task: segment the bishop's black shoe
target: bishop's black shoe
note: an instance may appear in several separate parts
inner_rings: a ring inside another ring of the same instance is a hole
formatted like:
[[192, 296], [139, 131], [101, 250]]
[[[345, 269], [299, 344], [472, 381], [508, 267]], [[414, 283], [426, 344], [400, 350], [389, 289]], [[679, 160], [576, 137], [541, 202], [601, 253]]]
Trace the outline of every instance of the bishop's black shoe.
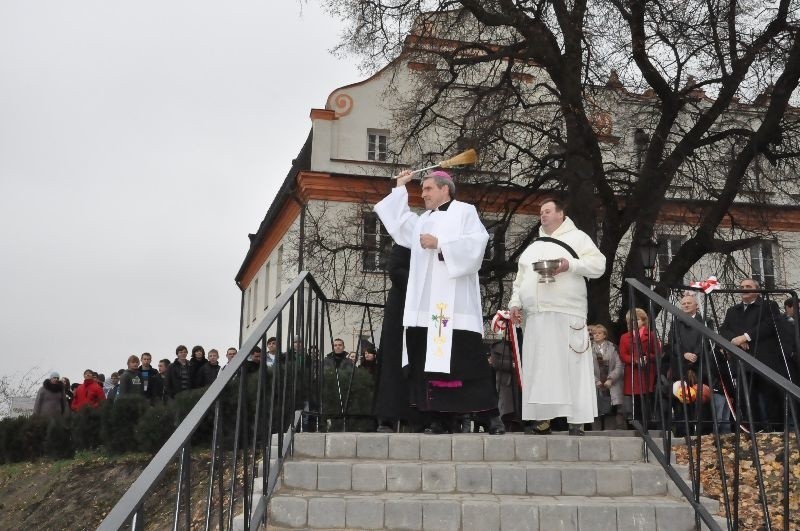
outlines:
[[451, 432], [439, 421], [432, 421], [428, 427], [424, 429], [424, 434], [447, 434]]
[[502, 435], [506, 433], [505, 426], [500, 416], [499, 415], [491, 417], [489, 424], [489, 433], [492, 435]]

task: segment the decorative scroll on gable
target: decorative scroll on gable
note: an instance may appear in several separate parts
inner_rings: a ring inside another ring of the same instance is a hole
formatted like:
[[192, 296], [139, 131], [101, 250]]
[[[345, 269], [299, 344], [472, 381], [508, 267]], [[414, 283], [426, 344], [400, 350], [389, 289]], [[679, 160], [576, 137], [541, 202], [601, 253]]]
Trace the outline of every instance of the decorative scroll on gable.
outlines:
[[347, 116], [352, 110], [354, 104], [353, 99], [350, 95], [344, 92], [340, 92], [331, 96], [327, 103], [326, 108], [334, 111], [336, 118]]

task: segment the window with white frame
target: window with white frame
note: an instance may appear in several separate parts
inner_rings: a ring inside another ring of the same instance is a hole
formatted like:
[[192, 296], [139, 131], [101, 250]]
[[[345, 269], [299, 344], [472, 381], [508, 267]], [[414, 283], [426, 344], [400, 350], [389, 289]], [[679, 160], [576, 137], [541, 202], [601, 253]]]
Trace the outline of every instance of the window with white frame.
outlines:
[[253, 311], [252, 320], [255, 321], [257, 312], [258, 304], [258, 292], [259, 280], [257, 277], [254, 281], [253, 294]]
[[367, 160], [383, 162], [387, 160], [388, 150], [388, 132], [383, 130], [377, 130], [369, 129], [367, 133], [368, 138], [367, 155]]
[[363, 225], [363, 244], [362, 265], [364, 271], [381, 271], [385, 269], [391, 248], [392, 242], [391, 238], [376, 214], [372, 212], [363, 213], [362, 221]]
[[251, 305], [252, 301], [252, 293], [251, 288], [247, 288], [245, 295], [246, 302], [245, 305], [246, 309], [245, 316], [245, 322], [246, 328], [250, 326]]
[[[684, 241], [684, 237], [679, 235], [660, 234], [656, 238], [658, 245], [658, 249], [656, 265], [653, 275], [655, 279], [660, 279], [661, 273], [665, 271], [676, 255], [678, 250]], [[685, 275], [684, 283], [688, 280]]]
[[282, 244], [278, 249], [277, 257], [276, 272], [276, 292], [275, 299], [280, 295], [282, 283], [283, 266], [284, 248]]
[[264, 307], [265, 311], [268, 308], [270, 299], [270, 284], [271, 268], [271, 264], [268, 260], [265, 266], [265, 271], [264, 294]]
[[762, 288], [767, 289], [772, 289], [776, 287], [776, 272], [774, 256], [774, 244], [768, 241], [764, 241], [750, 247], [750, 255], [751, 273], [752, 277], [760, 283]]

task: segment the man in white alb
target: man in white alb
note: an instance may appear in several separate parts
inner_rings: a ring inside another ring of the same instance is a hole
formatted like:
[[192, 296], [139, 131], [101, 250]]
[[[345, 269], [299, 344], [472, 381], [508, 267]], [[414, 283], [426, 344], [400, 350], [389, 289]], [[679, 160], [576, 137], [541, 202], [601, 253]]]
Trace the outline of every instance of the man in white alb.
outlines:
[[[567, 417], [570, 435], [583, 435], [582, 424], [592, 422], [597, 415], [597, 409], [591, 345], [586, 324], [587, 310], [586, 279], [600, 277], [605, 269], [605, 258], [588, 235], [577, 228], [565, 214], [561, 203], [556, 200], [547, 200], [541, 205], [539, 237], [521, 254], [509, 304], [512, 321], [519, 324], [525, 316], [524, 339], [522, 357], [523, 386], [522, 393], [522, 420], [530, 421], [525, 431], [543, 434], [550, 433], [550, 421], [556, 417]], [[553, 283], [539, 283], [540, 276], [533, 268], [533, 263], [542, 260], [560, 260]]]
[[397, 244], [411, 249], [409, 275], [402, 323], [406, 328], [410, 403], [421, 412], [427, 412], [428, 432], [453, 431], [454, 414], [474, 412], [491, 419], [490, 432], [499, 434], [505, 432], [497, 414], [497, 398], [490, 368], [482, 341], [483, 323], [478, 274], [489, 237], [473, 205], [455, 200], [455, 185], [450, 175], [442, 171], [433, 172], [423, 178], [421, 195], [427, 210], [419, 215], [410, 211], [406, 185], [414, 175], [406, 169], [396, 177], [397, 186], [374, 209]]

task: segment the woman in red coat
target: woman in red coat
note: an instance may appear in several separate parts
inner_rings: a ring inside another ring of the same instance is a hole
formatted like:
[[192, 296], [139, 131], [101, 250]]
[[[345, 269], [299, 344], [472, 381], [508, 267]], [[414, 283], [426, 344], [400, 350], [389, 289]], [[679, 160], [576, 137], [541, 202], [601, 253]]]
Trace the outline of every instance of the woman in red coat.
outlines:
[[655, 387], [656, 375], [655, 357], [661, 353], [661, 345], [656, 337], [651, 337], [648, 325], [649, 321], [647, 314], [642, 308], [636, 308], [635, 312], [638, 330], [639, 347], [634, 348], [635, 334], [630, 330], [631, 324], [631, 311], [626, 316], [629, 331], [624, 333], [620, 338], [619, 347], [619, 357], [624, 365], [624, 380], [623, 389], [625, 409], [628, 418], [634, 417], [641, 422], [649, 404], [652, 404], [651, 395]]
[[75, 390], [71, 406], [72, 410], [76, 412], [83, 407], [87, 405], [95, 408], [99, 406], [102, 401], [105, 400], [105, 395], [101, 386], [95, 381], [91, 369], [84, 371], [84, 383], [80, 384]]

